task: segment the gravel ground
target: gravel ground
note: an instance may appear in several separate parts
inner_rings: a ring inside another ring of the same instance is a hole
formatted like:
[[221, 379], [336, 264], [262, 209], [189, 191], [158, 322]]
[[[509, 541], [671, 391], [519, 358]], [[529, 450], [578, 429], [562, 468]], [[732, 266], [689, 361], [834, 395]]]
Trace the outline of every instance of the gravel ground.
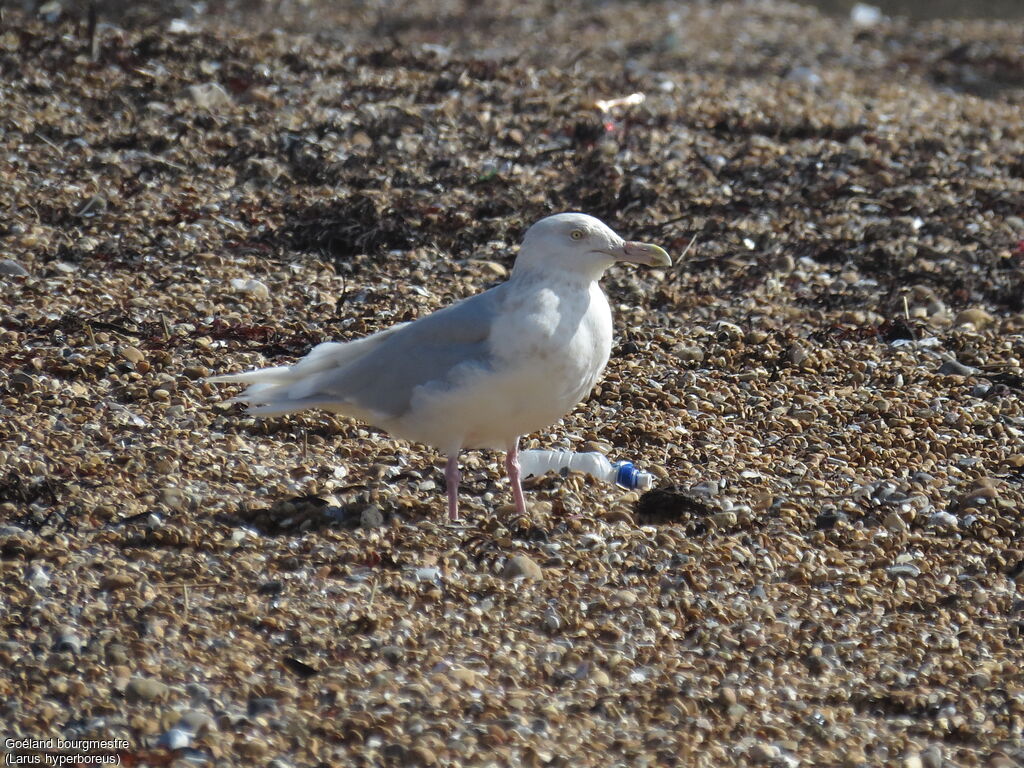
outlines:
[[[137, 766], [979, 766], [1009, 768], [1024, 763], [1024, 552], [1021, 510], [1024, 475], [1024, 52], [1021, 23], [884, 21], [865, 28], [788, 3], [512, 3], [405, 3], [401, 18], [372, 3], [211, 5], [209, 14], [173, 20], [143, 2], [121, 16], [2, 13], [0, 48], [0, 737], [121, 740], [64, 749]], [[658, 473], [660, 488], [642, 497], [577, 475], [529, 481], [530, 518], [515, 518], [497, 454], [466, 454], [462, 527], [446, 524], [439, 456], [344, 419], [318, 413], [255, 421], [203, 380], [209, 374], [292, 361], [322, 340], [354, 338], [439, 307], [504, 279], [524, 228], [545, 214], [574, 208], [602, 217], [627, 237], [660, 243], [680, 259], [667, 271], [614, 269], [604, 282], [616, 313], [617, 342], [605, 381], [568, 417], [527, 444], [600, 450]], [[601, 112], [594, 102], [635, 93], [645, 101]], [[61, 744], [5, 743], [16, 758]]]

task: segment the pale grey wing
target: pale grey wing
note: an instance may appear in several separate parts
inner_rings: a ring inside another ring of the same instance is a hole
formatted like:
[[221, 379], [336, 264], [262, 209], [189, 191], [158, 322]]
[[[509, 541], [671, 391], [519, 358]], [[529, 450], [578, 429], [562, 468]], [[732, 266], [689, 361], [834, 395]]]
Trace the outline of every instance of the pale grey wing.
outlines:
[[[358, 414], [396, 418], [408, 411], [415, 388], [426, 385], [443, 388], [456, 368], [467, 364], [486, 369], [492, 364], [488, 338], [505, 288], [503, 284], [393, 330], [370, 347], [366, 353], [348, 360], [342, 365], [305, 377], [288, 388], [287, 406], [292, 410], [313, 407], [337, 407], [341, 410], [347, 405]], [[280, 412], [280, 403], [271, 403], [255, 409], [254, 413]]]

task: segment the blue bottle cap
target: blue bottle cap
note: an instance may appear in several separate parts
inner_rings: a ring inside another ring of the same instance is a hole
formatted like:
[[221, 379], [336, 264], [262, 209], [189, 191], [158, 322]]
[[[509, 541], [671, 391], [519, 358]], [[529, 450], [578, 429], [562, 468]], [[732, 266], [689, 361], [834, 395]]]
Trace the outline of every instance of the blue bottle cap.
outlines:
[[615, 483], [627, 489], [635, 489], [637, 485], [639, 473], [631, 462], [623, 461], [615, 465], [617, 471]]

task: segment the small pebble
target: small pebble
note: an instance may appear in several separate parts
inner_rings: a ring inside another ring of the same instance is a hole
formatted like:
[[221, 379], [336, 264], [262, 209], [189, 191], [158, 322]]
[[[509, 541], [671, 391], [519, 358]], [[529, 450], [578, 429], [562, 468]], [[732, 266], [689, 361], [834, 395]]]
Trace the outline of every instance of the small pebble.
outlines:
[[886, 569], [888, 574], [892, 577], [904, 577], [915, 578], [921, 575], [921, 569], [911, 564], [898, 564], [890, 567]]
[[122, 665], [127, 663], [129, 659], [128, 649], [121, 643], [114, 642], [107, 644], [104, 650], [104, 658], [111, 664], [118, 665]]
[[226, 90], [218, 83], [212, 82], [190, 85], [187, 89], [188, 94], [197, 107], [211, 110], [215, 110], [229, 107], [233, 104], [233, 100]]
[[100, 580], [100, 588], [107, 591], [116, 591], [128, 588], [136, 584], [136, 578], [127, 573], [119, 572], [106, 575]]
[[936, 744], [932, 744], [920, 752], [921, 760], [924, 768], [944, 768], [945, 763], [942, 752], [942, 748]]
[[866, 29], [876, 26], [882, 21], [884, 17], [880, 8], [869, 4], [857, 2], [852, 6], [850, 13], [850, 20], [855, 27]]
[[268, 299], [270, 295], [270, 291], [267, 285], [259, 280], [255, 279], [244, 279], [236, 278], [231, 280], [231, 287], [237, 292], [251, 295], [260, 300], [264, 300]]
[[744, 336], [742, 329], [736, 324], [723, 321], [719, 321], [715, 327], [715, 337], [718, 342], [722, 344], [734, 344], [742, 340]]
[[983, 329], [990, 325], [994, 320], [993, 316], [983, 309], [977, 308], [972, 308], [964, 310], [957, 314], [953, 324], [958, 326], [968, 324], [972, 325], [979, 329]]
[[190, 733], [200, 735], [208, 732], [217, 730], [216, 724], [213, 718], [208, 714], [204, 712], [196, 710], [186, 710], [181, 713], [176, 727], [180, 728]]
[[17, 277], [27, 276], [31, 273], [16, 261], [9, 259], [2, 259], [0, 262], [0, 275], [3, 275]]
[[547, 632], [552, 633], [558, 632], [564, 624], [564, 620], [557, 610], [550, 606], [545, 609], [543, 623], [544, 627]]
[[77, 655], [81, 653], [84, 643], [81, 637], [71, 629], [64, 629], [57, 638], [54, 644], [54, 650], [59, 652], [64, 651]]
[[362, 510], [360, 514], [360, 527], [365, 528], [376, 528], [384, 525], [384, 516], [379, 507], [372, 505]]
[[211, 696], [210, 690], [206, 686], [194, 682], [190, 682], [185, 685], [185, 693], [196, 703], [204, 703], [210, 700]]
[[737, 514], [732, 511], [722, 511], [714, 514], [712, 518], [719, 527], [728, 528], [736, 525], [737, 521]]
[[790, 363], [794, 366], [798, 367], [804, 364], [809, 359], [809, 353], [801, 344], [794, 344], [789, 347], [786, 355]]
[[248, 714], [252, 717], [268, 714], [272, 715], [277, 714], [279, 707], [278, 702], [272, 698], [263, 697], [259, 698], [250, 699], [248, 703]]
[[978, 370], [969, 366], [963, 364], [955, 360], [948, 360], [942, 363], [937, 370], [937, 373], [941, 375], [964, 376], [970, 376], [978, 374]]
[[704, 361], [705, 356], [704, 351], [700, 348], [695, 346], [679, 347], [675, 351], [676, 356], [684, 363], [700, 363]]
[[235, 751], [244, 758], [255, 761], [264, 757], [270, 749], [264, 740], [254, 736], [247, 736], [234, 742]]
[[781, 750], [776, 745], [761, 743], [757, 743], [750, 748], [749, 755], [752, 762], [756, 764], [766, 764], [771, 763], [777, 760], [781, 757]]
[[37, 564], [33, 564], [27, 569], [26, 578], [26, 583], [35, 589], [40, 590], [47, 588], [51, 580], [45, 569]]
[[815, 527], [819, 530], [829, 530], [833, 528], [839, 523], [848, 519], [847, 514], [840, 512], [822, 512], [815, 517]]
[[737, 723], [743, 719], [748, 714], [748, 707], [743, 704], [737, 703], [728, 707], [726, 713], [730, 722]]
[[938, 511], [929, 516], [928, 521], [930, 526], [941, 528], [956, 528], [959, 524], [959, 519], [954, 515], [944, 511]]
[[789, 71], [785, 78], [788, 81], [797, 83], [806, 86], [812, 87], [822, 84], [822, 79], [819, 74], [810, 68], [801, 66], [802, 67], [796, 67]]
[[468, 687], [477, 687], [479, 682], [477, 673], [470, 669], [463, 667], [455, 667], [449, 671], [449, 677]]
[[168, 696], [169, 690], [167, 685], [155, 679], [136, 677], [129, 680], [125, 690], [126, 699], [132, 703], [146, 702], [162, 700]]
[[144, 352], [133, 346], [128, 345], [121, 348], [120, 352], [121, 356], [130, 362], [135, 365], [145, 360]]
[[172, 728], [161, 735], [157, 745], [171, 751], [187, 748], [191, 743], [192, 739], [192, 735], [189, 731], [179, 728]]
[[638, 595], [634, 592], [630, 590], [618, 590], [611, 595], [612, 603], [619, 606], [628, 607], [635, 605], [639, 599]]
[[543, 572], [540, 566], [531, 558], [525, 554], [521, 554], [512, 557], [507, 561], [502, 574], [504, 578], [509, 579], [523, 578], [527, 580], [538, 580], [543, 578]]

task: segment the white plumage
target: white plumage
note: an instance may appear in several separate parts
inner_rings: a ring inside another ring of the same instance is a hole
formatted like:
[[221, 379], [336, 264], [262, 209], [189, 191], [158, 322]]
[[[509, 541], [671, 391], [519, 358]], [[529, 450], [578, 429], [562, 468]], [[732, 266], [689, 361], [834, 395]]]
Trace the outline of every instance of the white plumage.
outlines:
[[212, 378], [213, 382], [235, 382], [250, 385], [235, 399], [249, 404], [252, 414], [269, 415], [319, 408], [354, 417], [405, 439], [430, 445], [448, 454], [447, 477], [450, 518], [457, 519], [458, 453], [465, 448], [487, 448], [508, 451], [506, 464], [518, 510], [525, 512], [517, 458], [519, 437], [551, 425], [584, 398], [598, 380], [611, 354], [612, 314], [598, 280], [615, 261], [664, 266], [672, 262], [659, 246], [624, 241], [598, 219], [576, 212], [547, 217], [528, 229], [509, 281], [419, 319], [354, 341], [322, 343], [295, 364]]

